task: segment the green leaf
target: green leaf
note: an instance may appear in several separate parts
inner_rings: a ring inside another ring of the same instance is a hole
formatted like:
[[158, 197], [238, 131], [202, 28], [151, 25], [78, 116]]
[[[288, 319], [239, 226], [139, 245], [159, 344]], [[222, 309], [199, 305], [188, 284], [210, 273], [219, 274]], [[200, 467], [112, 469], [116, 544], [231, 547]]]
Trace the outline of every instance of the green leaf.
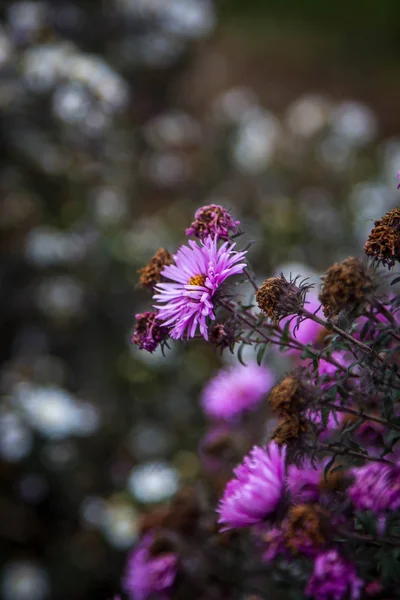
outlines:
[[257, 358], [257, 364], [260, 366], [262, 362], [267, 346], [267, 344], [262, 344], [258, 350], [256, 360]]
[[243, 356], [242, 358], [243, 351], [246, 345], [247, 344], [242, 343], [240, 347], [239, 346], [238, 355], [238, 359], [240, 363], [244, 366], [247, 366], [245, 362], [243, 360]]

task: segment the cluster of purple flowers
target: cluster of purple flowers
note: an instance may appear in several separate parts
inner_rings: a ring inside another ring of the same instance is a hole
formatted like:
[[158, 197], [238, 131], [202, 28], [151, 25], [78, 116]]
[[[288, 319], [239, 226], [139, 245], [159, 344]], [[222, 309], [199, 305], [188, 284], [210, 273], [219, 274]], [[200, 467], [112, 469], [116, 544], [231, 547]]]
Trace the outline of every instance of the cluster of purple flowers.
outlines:
[[[248, 528], [258, 557], [266, 567], [299, 560], [306, 573], [304, 593], [315, 600], [355, 600], [381, 593], [383, 586], [373, 563], [369, 572], [349, 549], [352, 541], [378, 544], [387, 537], [390, 522], [400, 510], [400, 457], [395, 445], [400, 427], [397, 390], [389, 407], [387, 370], [391, 369], [390, 360], [398, 361], [399, 352], [393, 345], [400, 333], [389, 329], [398, 326], [397, 299], [393, 296], [381, 302], [363, 298], [364, 289], [371, 289], [370, 274], [365, 281], [358, 259], [349, 259], [344, 266], [335, 265], [337, 277], [344, 273], [342, 280], [324, 280], [324, 298], [304, 292], [295, 314], [290, 312], [294, 304], [281, 298], [286, 292], [293, 301], [293, 289], [281, 276], [278, 286], [273, 278], [264, 282], [260, 316], [224, 291], [227, 278], [243, 273], [257, 291], [256, 282], [249, 276], [244, 251], [237, 251], [231, 237], [238, 233], [239, 223], [222, 206], [210, 205], [198, 210], [186, 234], [196, 236], [199, 241], [190, 241], [175, 253], [172, 264], [164, 265], [154, 289], [155, 311], [138, 314], [132, 342], [151, 352], [168, 337], [181, 339], [199, 336], [212, 342], [212, 323], [224, 309], [235, 323], [233, 344], [226, 344], [231, 350], [235, 343], [254, 344], [260, 349], [256, 359], [261, 363], [268, 342], [286, 348], [293, 370], [271, 391], [275, 378], [270, 368], [255, 362], [221, 368], [202, 389], [201, 406], [211, 423], [200, 447], [200, 457], [216, 478], [215, 487], [221, 499], [216, 510], [218, 523], [199, 538], [204, 541], [216, 525], [224, 536], [239, 535]], [[171, 597], [186, 568], [191, 572], [198, 564], [198, 558], [181, 560], [179, 551], [154, 551], [154, 534], [146, 534], [130, 557], [123, 586], [133, 600], [165, 600]], [[266, 444], [265, 430], [251, 429], [262, 405], [270, 392], [270, 403], [281, 419]], [[337, 316], [342, 313], [343, 297], [348, 297], [354, 321], [350, 332], [339, 327]], [[363, 513], [375, 520], [377, 536], [372, 540], [370, 532], [359, 532]], [[249, 434], [243, 446], [232, 443], [239, 426]], [[388, 359], [382, 357], [382, 339], [390, 346], [391, 354]], [[350, 280], [359, 286], [354, 294], [347, 286]], [[397, 362], [389, 375], [396, 378], [399, 369]], [[225, 333], [227, 321], [214, 325]], [[229, 481], [232, 464], [241, 460]], [[391, 237], [394, 225], [388, 216]], [[335, 314], [328, 306], [341, 308]], [[353, 267], [358, 269], [355, 278], [351, 272]], [[229, 476], [224, 467], [229, 461]], [[201, 566], [202, 577], [208, 568]], [[384, 402], [386, 412], [379, 412]]]

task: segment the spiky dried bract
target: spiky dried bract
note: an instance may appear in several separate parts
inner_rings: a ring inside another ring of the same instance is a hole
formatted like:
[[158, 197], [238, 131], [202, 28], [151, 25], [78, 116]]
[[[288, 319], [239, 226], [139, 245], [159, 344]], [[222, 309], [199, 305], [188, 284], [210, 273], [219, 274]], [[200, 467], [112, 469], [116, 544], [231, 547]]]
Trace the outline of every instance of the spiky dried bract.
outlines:
[[195, 214], [195, 219], [186, 231], [187, 237], [192, 235], [200, 239], [203, 239], [208, 236], [228, 240], [230, 230], [233, 234], [238, 233], [239, 229], [240, 221], [235, 220], [226, 209], [219, 205], [211, 204], [198, 209]]
[[299, 313], [304, 305], [306, 294], [311, 285], [302, 282], [299, 287], [296, 283], [298, 278], [288, 281], [281, 272], [279, 276], [270, 278], [264, 281], [256, 293], [256, 298], [259, 308], [272, 320], [277, 321], [281, 318]]
[[355, 257], [350, 257], [339, 263], [336, 263], [330, 267], [323, 278], [323, 282], [321, 291], [320, 298], [325, 316], [329, 318], [336, 316], [343, 311], [350, 313], [362, 308], [370, 298], [375, 286], [372, 270], [359, 259]]
[[365, 254], [378, 262], [388, 266], [389, 270], [400, 258], [400, 208], [395, 208], [384, 215], [381, 219], [374, 222], [374, 226], [364, 247]]
[[142, 287], [147, 287], [152, 288], [161, 281], [161, 272], [165, 266], [173, 264], [173, 257], [168, 251], [163, 248], [159, 248], [153, 257], [152, 257], [147, 265], [137, 271], [140, 275], [139, 284]]

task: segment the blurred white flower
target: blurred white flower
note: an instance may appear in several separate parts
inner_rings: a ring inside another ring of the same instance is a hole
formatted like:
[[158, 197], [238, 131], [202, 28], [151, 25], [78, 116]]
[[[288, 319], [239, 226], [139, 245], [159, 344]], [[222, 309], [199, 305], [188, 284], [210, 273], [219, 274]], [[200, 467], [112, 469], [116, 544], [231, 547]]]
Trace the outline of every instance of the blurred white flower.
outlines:
[[22, 383], [17, 386], [14, 398], [17, 407], [22, 410], [22, 414], [28, 423], [42, 434], [51, 439], [64, 439], [71, 435], [89, 435], [97, 429], [99, 422], [99, 417], [97, 411], [92, 405], [79, 403], [75, 398], [62, 388], [52, 386], [46, 387], [37, 386], [27, 383]]
[[214, 116], [217, 120], [229, 123], [238, 123], [249, 114], [257, 108], [258, 104], [257, 98], [252, 90], [244, 87], [236, 87], [230, 89], [219, 96], [218, 96], [213, 105], [213, 112]]
[[115, 501], [111, 501], [106, 504], [104, 516], [101, 527], [106, 538], [111, 545], [121, 550], [126, 550], [131, 547], [138, 537], [139, 531], [138, 516], [132, 505], [125, 502]]
[[162, 114], [150, 120], [144, 127], [144, 134], [148, 142], [155, 148], [161, 148], [179, 146], [192, 144], [198, 142], [200, 138], [200, 130], [199, 123], [192, 117], [188, 114], [182, 111], [173, 111], [171, 112]]
[[18, 416], [9, 411], [5, 411], [0, 414], [0, 454], [3, 460], [10, 462], [18, 462], [28, 455], [31, 450], [33, 443], [33, 437], [31, 432], [21, 420]]
[[6, 564], [3, 570], [2, 577], [2, 596], [4, 600], [43, 600], [49, 596], [50, 592], [50, 583], [46, 571], [35, 562], [21, 561], [14, 561]]
[[290, 105], [287, 111], [286, 118], [289, 129], [296, 135], [306, 138], [313, 136], [325, 126], [328, 122], [330, 111], [332, 106], [328, 99], [320, 95], [305, 95], [297, 99], [294, 103]]
[[72, 277], [60, 275], [43, 280], [39, 285], [37, 291], [37, 303], [39, 308], [44, 312], [54, 317], [67, 317], [79, 314], [83, 309], [84, 292], [80, 283]]
[[205, 36], [212, 32], [216, 24], [216, 15], [212, 3], [208, 0], [166, 0], [163, 4], [163, 9], [161, 13], [161, 25], [167, 32], [189, 38], [200, 38]]
[[269, 165], [273, 158], [279, 137], [280, 133], [280, 125], [276, 118], [271, 114], [264, 111], [256, 110], [242, 121], [239, 126], [234, 143], [232, 151], [234, 161], [241, 170], [253, 174], [261, 172]]
[[361, 103], [353, 101], [345, 101], [338, 105], [332, 114], [332, 122], [331, 120], [332, 129], [335, 134], [344, 138], [350, 143], [356, 146], [366, 144], [372, 141], [376, 136], [378, 132], [378, 125], [376, 117], [370, 108]]
[[143, 503], [153, 503], [165, 500], [175, 494], [178, 488], [178, 475], [176, 469], [166, 463], [160, 462], [151, 462], [137, 466], [132, 470], [128, 480], [128, 489], [137, 500]]
[[28, 259], [39, 266], [44, 267], [71, 262], [77, 262], [84, 258], [87, 244], [83, 237], [72, 233], [68, 233], [49, 227], [38, 227], [31, 230], [26, 237], [25, 246], [25, 253]]

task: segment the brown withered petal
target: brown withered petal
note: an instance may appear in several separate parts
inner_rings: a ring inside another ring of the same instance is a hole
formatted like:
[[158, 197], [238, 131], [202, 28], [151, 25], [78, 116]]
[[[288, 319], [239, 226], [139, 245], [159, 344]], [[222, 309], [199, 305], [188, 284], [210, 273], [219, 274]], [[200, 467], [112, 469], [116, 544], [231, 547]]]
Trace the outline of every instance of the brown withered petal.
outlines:
[[147, 265], [137, 271], [140, 275], [139, 284], [142, 287], [152, 287], [161, 281], [161, 272], [164, 267], [173, 263], [173, 257], [168, 251], [163, 248], [159, 248], [153, 257], [152, 257]]
[[352, 312], [361, 309], [370, 298], [375, 286], [372, 270], [359, 259], [355, 257], [349, 257], [341, 262], [335, 264], [330, 267], [323, 278], [323, 282], [321, 292], [319, 297], [322, 304], [324, 313], [327, 318], [335, 317], [342, 311]]
[[381, 219], [374, 222], [374, 226], [364, 247], [365, 254], [379, 263], [386, 265], [390, 268], [400, 259], [400, 208], [395, 208], [382, 217]]
[[312, 286], [303, 283], [298, 286], [296, 284], [296, 279], [289, 281], [281, 274], [278, 276], [265, 280], [256, 293], [256, 298], [259, 308], [270, 318], [275, 321], [279, 320], [280, 318], [298, 313], [304, 305], [305, 297], [308, 290]]

